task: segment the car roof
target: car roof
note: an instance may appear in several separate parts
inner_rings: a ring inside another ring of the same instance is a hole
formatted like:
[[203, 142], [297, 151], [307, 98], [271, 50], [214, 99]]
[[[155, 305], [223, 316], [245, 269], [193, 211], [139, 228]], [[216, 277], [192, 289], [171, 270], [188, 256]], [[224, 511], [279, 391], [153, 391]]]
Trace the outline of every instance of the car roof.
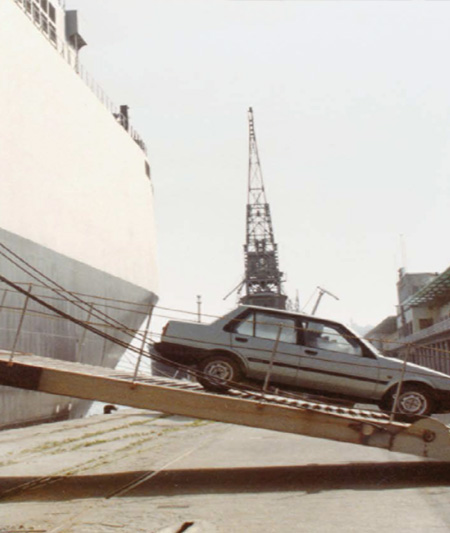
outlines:
[[344, 327], [347, 330], [356, 336], [360, 338], [362, 337], [356, 333], [351, 326], [341, 322], [332, 319], [320, 317], [315, 315], [280, 309], [253, 305], [241, 304], [231, 312], [234, 316], [238, 315], [242, 312], [248, 309], [264, 312], [272, 312], [289, 317], [293, 316], [304, 319], [326, 323], [332, 325]]
[[329, 323], [341, 324], [331, 319], [323, 318], [305, 313], [301, 313], [293, 311], [286, 310], [253, 305], [247, 305], [242, 304], [236, 309], [243, 309], [241, 310], [250, 309], [263, 312], [275, 312], [278, 314], [289, 316], [293, 316], [315, 320], [322, 321], [331, 322]]

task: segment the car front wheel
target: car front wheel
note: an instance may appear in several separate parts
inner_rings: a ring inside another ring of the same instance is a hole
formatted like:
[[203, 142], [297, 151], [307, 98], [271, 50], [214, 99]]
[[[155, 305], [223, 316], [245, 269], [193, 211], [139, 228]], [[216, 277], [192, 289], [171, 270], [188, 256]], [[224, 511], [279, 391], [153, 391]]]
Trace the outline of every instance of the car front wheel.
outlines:
[[200, 366], [200, 371], [203, 373], [197, 378], [200, 384], [207, 390], [220, 392], [225, 391], [230, 387], [232, 382], [239, 382], [242, 378], [242, 374], [237, 363], [227, 356], [218, 355], [207, 358]]
[[[407, 417], [428, 416], [434, 412], [435, 404], [433, 396], [431, 391], [425, 387], [419, 385], [409, 384], [404, 384], [401, 389], [397, 404], [397, 413]], [[396, 387], [391, 392], [389, 398], [389, 407], [390, 411], [395, 404]]]

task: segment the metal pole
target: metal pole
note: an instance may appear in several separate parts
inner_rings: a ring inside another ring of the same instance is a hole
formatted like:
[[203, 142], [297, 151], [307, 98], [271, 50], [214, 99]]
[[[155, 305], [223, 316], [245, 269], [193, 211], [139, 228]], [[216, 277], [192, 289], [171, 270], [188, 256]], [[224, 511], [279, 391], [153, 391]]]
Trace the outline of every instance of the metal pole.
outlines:
[[0, 304], [0, 312], [3, 311], [3, 310], [5, 303], [8, 292], [8, 289], [6, 288], [5, 287], [1, 303]]
[[311, 313], [311, 315], [315, 315], [315, 313], [324, 294], [324, 290], [323, 292], [320, 288], [319, 290], [319, 294], [313, 309]]
[[[81, 338], [78, 342], [77, 349], [77, 353], [76, 360], [79, 360], [79, 356], [81, 352], [81, 350], [84, 344], [87, 332], [87, 329], [83, 329], [82, 333]], [[88, 317], [87, 315], [86, 323], [89, 323], [92, 314], [93, 306], [92, 302], [89, 306]]]
[[398, 403], [402, 385], [406, 369], [406, 365], [410, 354], [410, 348], [411, 346], [409, 342], [406, 346], [405, 356], [403, 363], [402, 370], [400, 378], [395, 395], [391, 413], [389, 421], [392, 422], [394, 421], [396, 410], [397, 412]]
[[263, 387], [263, 391], [267, 392], [267, 387], [268, 387], [272, 371], [273, 365], [273, 364], [277, 351], [280, 338], [282, 329], [282, 325], [280, 323], [276, 339], [273, 350], [272, 352], [268, 370], [265, 379]]
[[197, 295], [197, 309], [198, 323], [201, 323], [201, 295]]
[[141, 347], [136, 365], [132, 383], [133, 386], [135, 382], [137, 377], [140, 364], [143, 354], [145, 347], [146, 342], [148, 335], [150, 323], [151, 320], [154, 307], [151, 303], [148, 313], [145, 329], [144, 334], [142, 337]]
[[32, 285], [30, 283], [29, 288], [29, 290], [26, 296], [20, 319], [18, 327], [11, 352], [10, 356], [9, 363], [12, 363], [18, 341], [21, 331], [26, 311], [28, 305], [29, 297], [31, 293], [32, 289]]

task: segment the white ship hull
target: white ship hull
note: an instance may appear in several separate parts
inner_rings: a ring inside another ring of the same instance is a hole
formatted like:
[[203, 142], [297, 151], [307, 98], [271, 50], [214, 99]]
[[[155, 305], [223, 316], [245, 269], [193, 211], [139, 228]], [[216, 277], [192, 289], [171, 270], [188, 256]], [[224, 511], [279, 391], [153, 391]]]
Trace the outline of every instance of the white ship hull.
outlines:
[[[127, 328], [137, 329], [145, 319], [145, 312], [157, 299], [157, 278], [152, 186], [147, 159], [141, 147], [84, 82], [64, 55], [59, 42], [52, 44], [27, 15], [24, 3], [5, 0], [0, 3], [0, 62], [5, 80], [0, 89], [0, 242], [37, 270], [69, 291], [78, 294]], [[53, 317], [36, 302], [30, 302], [19, 335], [16, 339], [25, 298], [5, 283], [0, 283], [0, 349], [11, 349], [75, 361], [114, 367], [125, 349], [68, 321]], [[84, 414], [89, 406], [87, 402], [10, 389], [3, 387], [0, 391], [0, 427]], [[64, 311], [84, 321], [89, 319], [89, 312], [63, 302], [23, 271], [23, 263], [14, 264], [9, 254], [0, 257], [0, 274], [13, 282], [32, 289], [32, 293], [46, 298]], [[121, 305], [110, 305], [114, 299], [129, 303]], [[125, 340], [125, 335], [116, 331], [110, 333]], [[60, 7], [56, 17], [65, 15]]]

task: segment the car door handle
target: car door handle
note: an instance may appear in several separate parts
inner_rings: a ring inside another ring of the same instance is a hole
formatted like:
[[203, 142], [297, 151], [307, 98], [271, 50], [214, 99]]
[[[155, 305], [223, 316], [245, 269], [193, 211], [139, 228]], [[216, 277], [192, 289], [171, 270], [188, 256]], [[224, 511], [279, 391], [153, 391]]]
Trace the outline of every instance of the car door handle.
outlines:
[[305, 349], [305, 353], [309, 355], [315, 355], [319, 352], [315, 351], [317, 350]]
[[248, 340], [247, 338], [239, 337], [235, 337], [235, 339], [236, 341], [245, 343], [249, 341]]

